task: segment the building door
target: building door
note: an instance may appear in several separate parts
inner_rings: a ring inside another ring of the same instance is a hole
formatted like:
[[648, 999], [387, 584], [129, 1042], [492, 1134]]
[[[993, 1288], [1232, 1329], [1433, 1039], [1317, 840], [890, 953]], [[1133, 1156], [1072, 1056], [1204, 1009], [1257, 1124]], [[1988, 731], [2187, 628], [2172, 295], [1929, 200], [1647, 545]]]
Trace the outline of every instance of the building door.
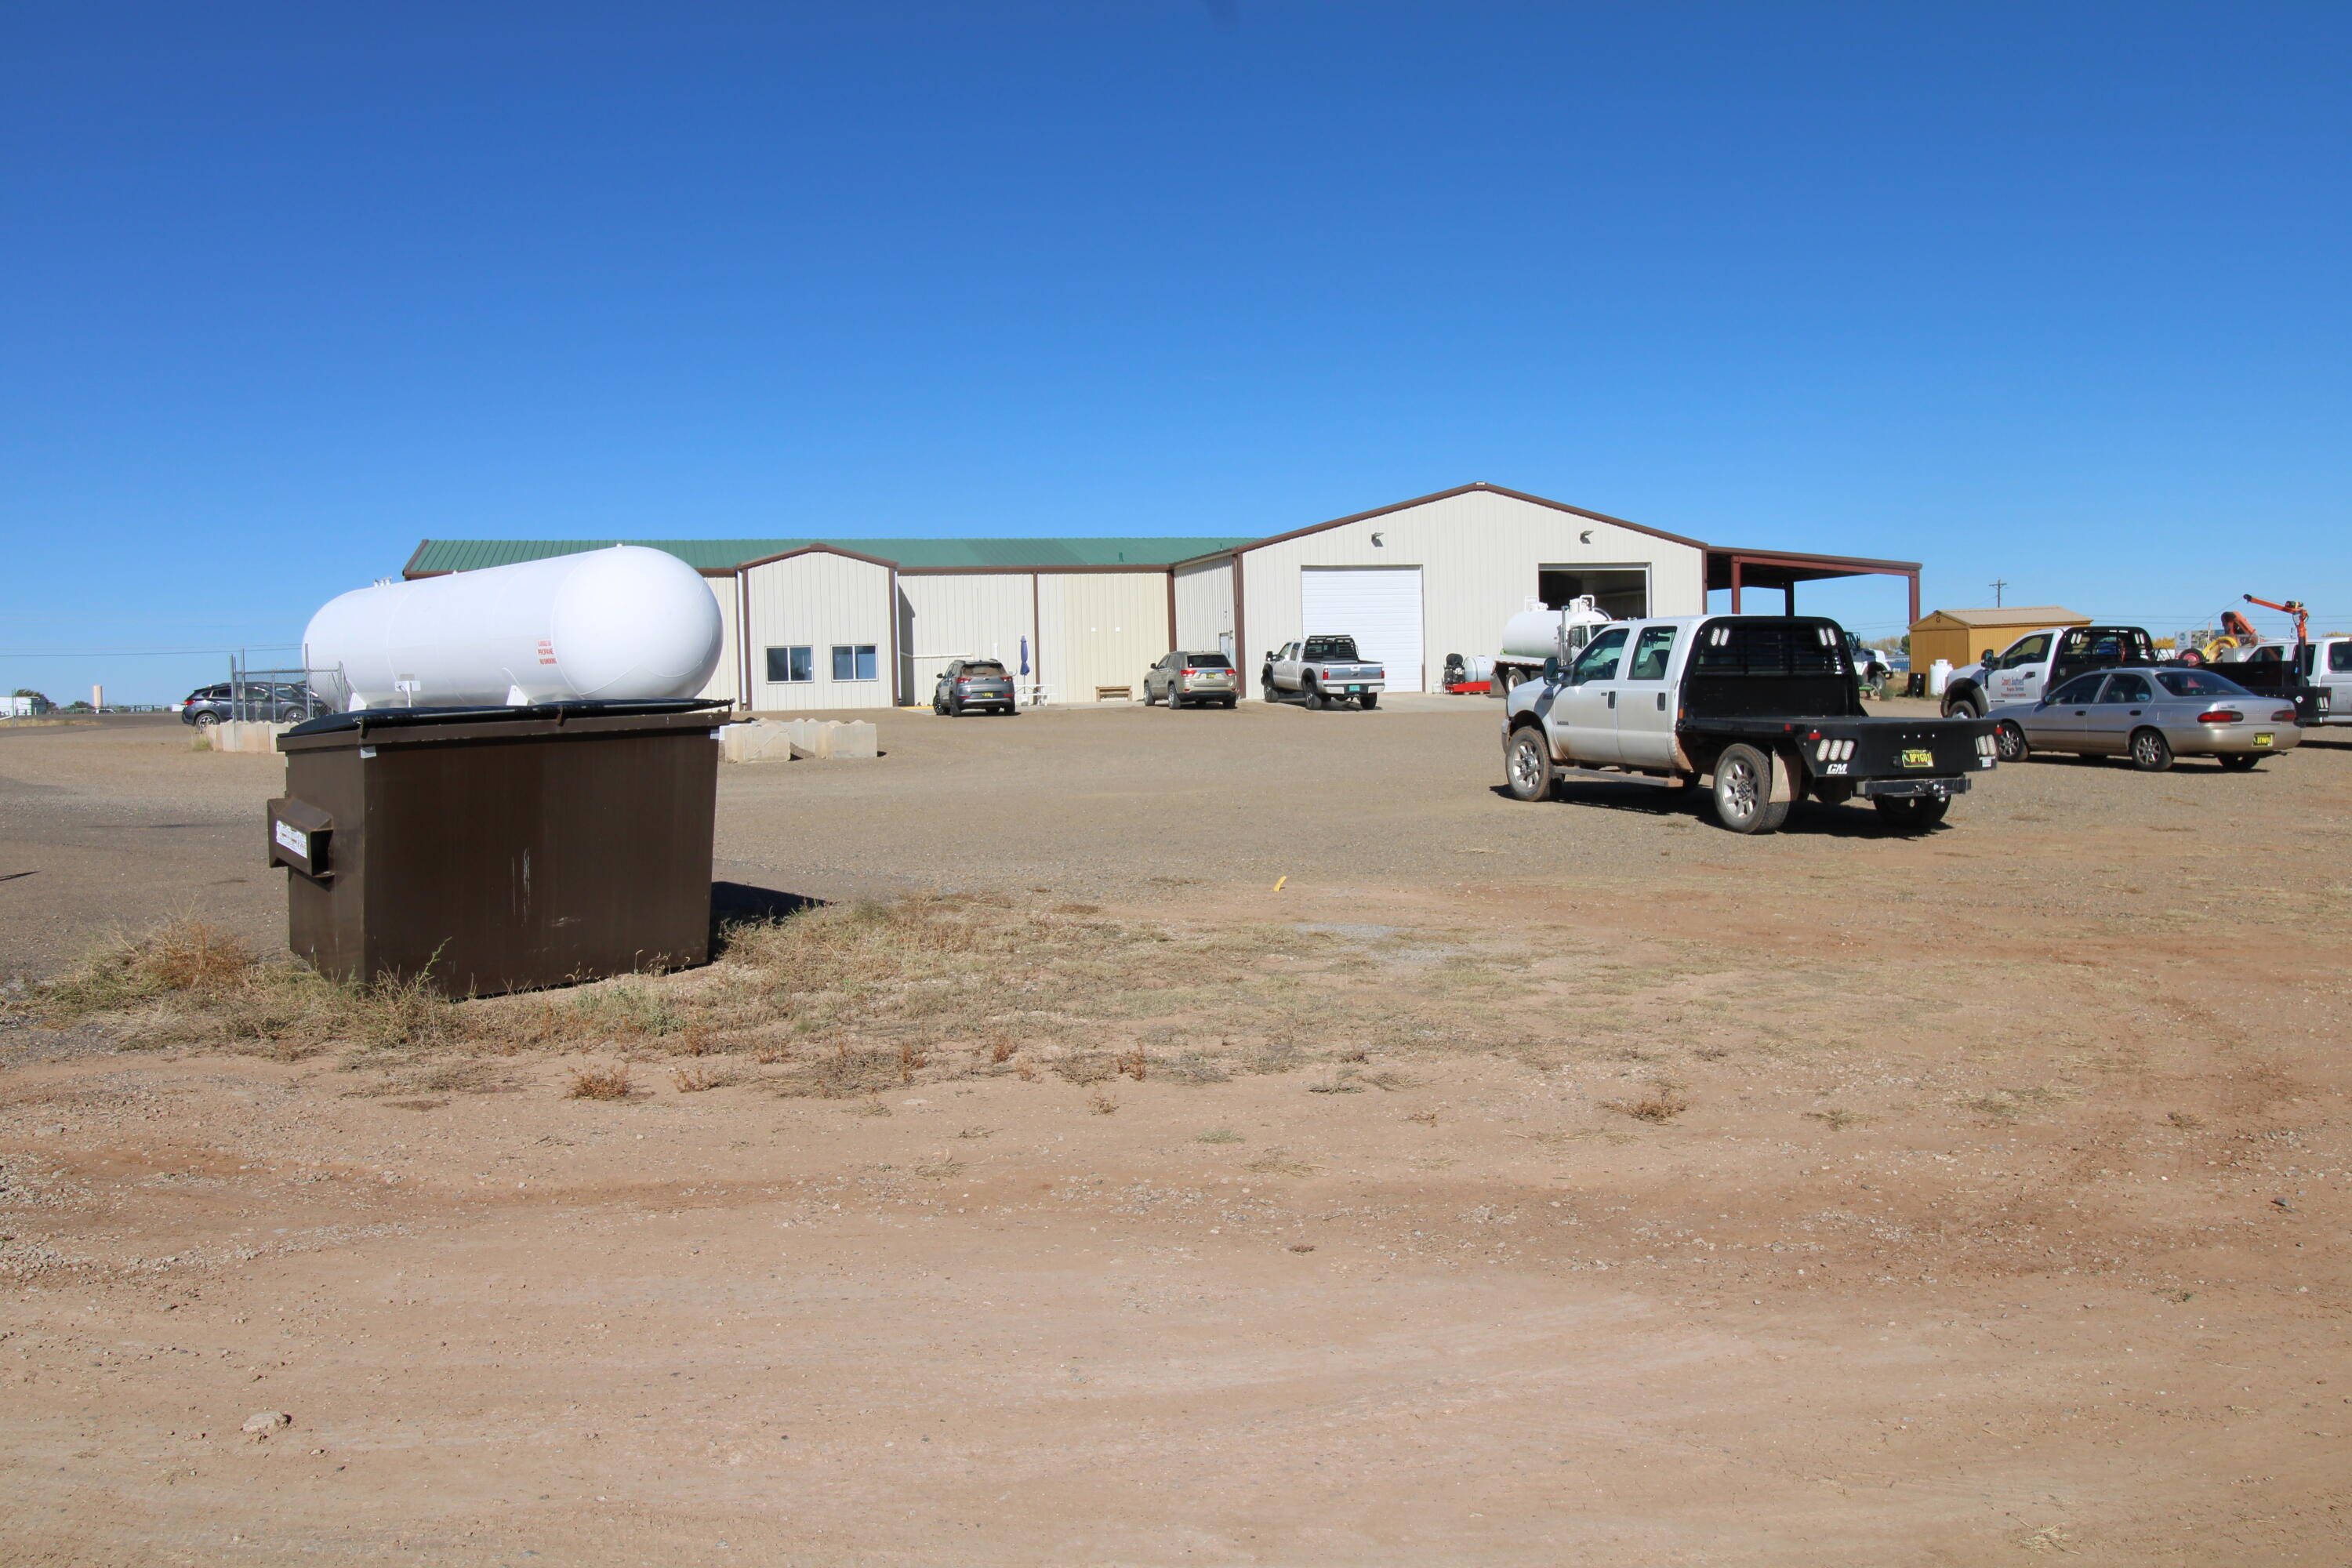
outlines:
[[1306, 636], [1345, 635], [1354, 637], [1362, 658], [1383, 665], [1390, 691], [1424, 691], [1422, 583], [1420, 567], [1389, 568], [1302, 568], [1300, 578], [1302, 631]]

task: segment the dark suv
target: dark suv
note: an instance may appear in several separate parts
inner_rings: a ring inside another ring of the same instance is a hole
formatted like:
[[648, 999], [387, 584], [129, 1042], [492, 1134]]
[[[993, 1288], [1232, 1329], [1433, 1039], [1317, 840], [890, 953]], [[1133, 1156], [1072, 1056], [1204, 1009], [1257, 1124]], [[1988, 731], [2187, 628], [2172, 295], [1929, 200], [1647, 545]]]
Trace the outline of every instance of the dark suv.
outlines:
[[[247, 719], [275, 722], [299, 722], [333, 711], [301, 684], [252, 681], [244, 684], [243, 707]], [[230, 683], [220, 683], [194, 690], [178, 707], [183, 722], [204, 728], [236, 717]]]

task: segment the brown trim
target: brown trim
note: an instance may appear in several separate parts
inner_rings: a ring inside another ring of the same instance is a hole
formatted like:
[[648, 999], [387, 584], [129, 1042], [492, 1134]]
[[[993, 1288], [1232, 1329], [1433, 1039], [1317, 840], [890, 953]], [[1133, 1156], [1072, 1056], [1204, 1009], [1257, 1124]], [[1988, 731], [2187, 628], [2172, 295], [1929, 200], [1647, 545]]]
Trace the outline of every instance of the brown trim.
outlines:
[[738, 576], [738, 569], [732, 566], [722, 568], [696, 568], [698, 574], [709, 578]]
[[1749, 563], [1800, 567], [1819, 567], [1851, 571], [1854, 574], [1903, 574], [1922, 570], [1922, 563], [1841, 556], [1782, 551], [1759, 551], [1719, 546], [1705, 546], [1708, 555], [1728, 559], [1736, 557]]
[[1244, 603], [1244, 565], [1237, 551], [1231, 561], [1232, 575], [1231, 584], [1234, 623], [1235, 646], [1234, 656], [1236, 674], [1244, 695], [1248, 682], [1242, 673], [1254, 659], [1247, 653], [1246, 627]]
[[822, 552], [896, 570], [897, 563], [884, 558], [867, 555], [820, 542], [779, 553], [740, 563], [736, 569], [738, 573], [808, 554]]
[[887, 587], [887, 615], [891, 689], [893, 693], [892, 707], [904, 705], [898, 652], [898, 625], [900, 595], [897, 570], [890, 573]]
[[1173, 651], [1180, 649], [1181, 646], [1177, 639], [1177, 603], [1175, 573], [1172, 566], [1167, 569], [1167, 609], [1169, 634], [1169, 648]]
[[436, 569], [432, 571], [414, 572], [404, 571], [404, 579], [411, 581], [418, 581], [436, 576], [452, 574], [448, 569]]
[[422, 539], [404, 567], [402, 576], [412, 580], [425, 574], [417, 570], [417, 562], [432, 542], [430, 538]]
[[[1232, 549], [1236, 557], [1245, 552], [1470, 493], [1490, 493], [1553, 510], [1563, 513], [1622, 528], [1703, 551], [1708, 548], [1703, 542], [1538, 496], [1480, 481], [1475, 482], [1264, 538]], [[1220, 550], [1176, 564], [1211, 559], [1227, 552]]]
[[1011, 575], [1048, 574], [1064, 574], [1156, 573], [1173, 570], [1170, 563], [1117, 563], [1099, 565], [1029, 565], [919, 567], [898, 566], [901, 575]]
[[739, 574], [737, 577], [738, 588], [737, 639], [739, 647], [740, 704], [746, 712], [753, 710], [752, 664], [748, 578]]

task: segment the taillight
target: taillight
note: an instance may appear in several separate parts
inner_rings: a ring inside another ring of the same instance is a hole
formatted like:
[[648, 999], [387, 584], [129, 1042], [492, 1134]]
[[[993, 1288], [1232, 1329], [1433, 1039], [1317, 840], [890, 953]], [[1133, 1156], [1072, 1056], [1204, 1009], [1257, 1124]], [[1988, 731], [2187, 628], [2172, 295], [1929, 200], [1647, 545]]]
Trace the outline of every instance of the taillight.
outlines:
[[2243, 716], [2239, 710], [2225, 709], [2212, 709], [2200, 714], [2196, 721], [2201, 724], [2214, 724], [2235, 723], [2242, 721]]
[[1203, 672], [1194, 668], [1188, 668], [1181, 671], [1182, 675], [1188, 678], [1199, 675]]
[[2275, 710], [2272, 716], [2272, 721], [2279, 723], [2294, 723], [2297, 717], [2296, 710], [2291, 708]]

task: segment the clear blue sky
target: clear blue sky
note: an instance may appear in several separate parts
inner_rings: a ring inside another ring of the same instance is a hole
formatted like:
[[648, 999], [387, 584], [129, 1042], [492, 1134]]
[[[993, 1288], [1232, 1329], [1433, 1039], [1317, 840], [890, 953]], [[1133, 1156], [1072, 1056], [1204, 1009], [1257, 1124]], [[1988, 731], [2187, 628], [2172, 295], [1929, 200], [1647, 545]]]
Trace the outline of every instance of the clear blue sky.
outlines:
[[[1481, 479], [1716, 542], [1923, 559], [1929, 605], [2052, 601], [2170, 631], [2252, 593], [2305, 598], [2352, 628], [2352, 7], [2336, 5], [1231, 4], [130, 5], [16, 2], [0, 25], [0, 685], [158, 700], [217, 674], [217, 658], [20, 652], [286, 644], [327, 595], [398, 569], [419, 536], [1270, 532]], [[1878, 583], [1811, 597], [1874, 635], [1901, 621], [1900, 586]]]

